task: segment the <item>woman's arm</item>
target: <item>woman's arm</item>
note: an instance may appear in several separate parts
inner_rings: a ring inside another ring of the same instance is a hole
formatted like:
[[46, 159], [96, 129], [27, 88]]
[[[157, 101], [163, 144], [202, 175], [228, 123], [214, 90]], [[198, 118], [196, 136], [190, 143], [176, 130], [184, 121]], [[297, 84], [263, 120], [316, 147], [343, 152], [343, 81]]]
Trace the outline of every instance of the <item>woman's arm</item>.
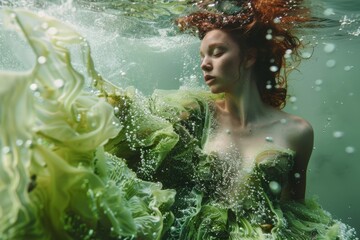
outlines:
[[308, 163], [313, 149], [314, 138], [314, 134], [312, 126], [308, 122], [303, 119], [296, 118], [293, 123], [288, 130], [289, 135], [288, 137], [288, 141], [291, 149], [295, 151], [294, 164], [292, 171], [290, 171], [289, 176], [289, 182], [283, 192], [283, 199], [288, 199], [300, 201], [303, 201], [305, 197], [306, 187], [306, 175]]

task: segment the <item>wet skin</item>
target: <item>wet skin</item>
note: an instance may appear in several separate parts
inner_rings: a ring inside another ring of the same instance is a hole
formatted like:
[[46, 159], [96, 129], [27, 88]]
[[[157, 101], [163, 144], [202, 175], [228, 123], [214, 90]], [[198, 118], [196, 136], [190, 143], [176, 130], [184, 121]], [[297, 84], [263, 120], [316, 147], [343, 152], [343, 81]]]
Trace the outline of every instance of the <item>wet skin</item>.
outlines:
[[[306, 170], [313, 146], [313, 131], [311, 125], [303, 119], [297, 116], [286, 113], [270, 106], [263, 102], [256, 87], [256, 75], [253, 71], [253, 67], [256, 62], [256, 49], [244, 49], [227, 33], [221, 30], [212, 30], [206, 34], [200, 46], [201, 66], [204, 76], [204, 80], [213, 93], [225, 93], [224, 100], [216, 102], [214, 116], [217, 125], [204, 148], [205, 152], [214, 152], [225, 154], [235, 151], [243, 158], [242, 167], [253, 166], [255, 157], [260, 152], [269, 146], [279, 149], [290, 149], [295, 152], [295, 165], [289, 176], [289, 184], [283, 187], [282, 195], [284, 200], [303, 200], [305, 196], [306, 176]], [[300, 174], [300, 178], [295, 179], [294, 174]], [[270, 136], [273, 141], [268, 141]]]

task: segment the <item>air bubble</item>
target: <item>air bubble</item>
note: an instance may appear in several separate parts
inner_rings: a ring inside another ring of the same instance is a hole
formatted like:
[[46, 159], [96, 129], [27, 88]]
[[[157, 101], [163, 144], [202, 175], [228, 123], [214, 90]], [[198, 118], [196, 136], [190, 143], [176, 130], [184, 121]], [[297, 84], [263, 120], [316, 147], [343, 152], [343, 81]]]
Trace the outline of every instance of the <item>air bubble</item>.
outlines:
[[316, 79], [318, 80], [315, 80], [315, 84], [317, 85], [321, 85], [323, 82], [324, 81], [320, 79]]
[[344, 132], [340, 131], [337, 131], [333, 132], [333, 137], [336, 138], [340, 138], [344, 136]]
[[294, 176], [297, 180], [298, 179], [301, 177], [300, 173], [295, 173]]
[[270, 136], [268, 136], [264, 139], [268, 142], [273, 142], [273, 138]]
[[50, 27], [47, 31], [48, 34], [50, 35], [54, 35], [58, 33], [58, 32], [57, 28], [53, 27]]
[[30, 148], [32, 148], [34, 145], [32, 141], [31, 140], [27, 140], [25, 143], [25, 147]]
[[49, 26], [47, 22], [45, 22], [41, 24], [41, 26], [44, 30], [48, 29]]
[[57, 79], [54, 81], [55, 87], [60, 88], [62, 88], [64, 85], [64, 81], [61, 79]]
[[10, 147], [6, 146], [5, 145], [2, 149], [2, 153], [5, 154], [9, 154], [11, 151]]
[[291, 57], [292, 51], [291, 49], [287, 49], [285, 52], [284, 57], [285, 58], [287, 59]]
[[20, 147], [21, 146], [25, 143], [24, 142], [22, 139], [17, 139], [16, 141], [16, 145]]
[[336, 64], [336, 60], [332, 59], [331, 59], [326, 62], [326, 66], [330, 68], [334, 67]]
[[31, 85], [30, 83], [30, 89], [33, 91], [37, 91], [38, 89], [38, 85], [36, 83], [32, 83]]
[[291, 103], [295, 103], [297, 100], [298, 99], [294, 96], [291, 96], [289, 99], [289, 100]]
[[275, 17], [273, 21], [276, 25], [277, 24], [281, 22], [281, 18], [277, 17], [276, 18]]
[[275, 194], [279, 194], [281, 191], [281, 187], [279, 183], [275, 181], [271, 181], [269, 184], [270, 190]]
[[45, 58], [47, 57], [42, 56], [38, 57], [38, 59], [37, 59], [39, 64], [43, 64], [46, 63], [47, 59]]
[[271, 40], [273, 38], [272, 35], [273, 34], [268, 34], [270, 33], [266, 34], [265, 38], [268, 40]]
[[334, 51], [335, 49], [335, 44], [331, 43], [327, 43], [326, 45], [325, 43], [324, 50], [326, 53], [330, 53]]
[[326, 16], [335, 15], [334, 10], [332, 8], [328, 8], [324, 10], [323, 14]]
[[277, 72], [278, 71], [278, 67], [274, 65], [275, 66], [271, 66], [270, 69], [271, 72]]
[[114, 112], [115, 114], [119, 113], [119, 108], [118, 107], [114, 107]]
[[355, 152], [355, 148], [352, 146], [348, 146], [345, 148], [345, 152], [349, 154], [351, 154]]
[[311, 57], [312, 54], [309, 52], [304, 52], [301, 54], [302, 58], [303, 58], [307, 59]]
[[346, 71], [350, 71], [354, 66], [345, 66], [344, 69]]

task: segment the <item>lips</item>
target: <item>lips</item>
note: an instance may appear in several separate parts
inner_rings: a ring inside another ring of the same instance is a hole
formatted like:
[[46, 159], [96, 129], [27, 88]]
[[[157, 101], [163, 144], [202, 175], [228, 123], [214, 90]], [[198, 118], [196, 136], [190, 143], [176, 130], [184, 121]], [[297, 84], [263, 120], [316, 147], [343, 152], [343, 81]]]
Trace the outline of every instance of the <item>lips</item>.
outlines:
[[207, 82], [215, 78], [215, 77], [210, 75], [206, 75], [204, 76], [205, 82]]

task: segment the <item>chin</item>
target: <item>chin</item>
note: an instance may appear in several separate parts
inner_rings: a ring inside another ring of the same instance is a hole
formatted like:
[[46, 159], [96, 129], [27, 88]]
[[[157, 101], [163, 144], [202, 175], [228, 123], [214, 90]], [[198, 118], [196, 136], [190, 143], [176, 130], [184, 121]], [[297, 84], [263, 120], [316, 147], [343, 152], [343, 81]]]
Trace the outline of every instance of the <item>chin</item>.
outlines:
[[223, 93], [225, 91], [223, 91], [219, 88], [216, 87], [216, 86], [213, 86], [209, 87], [211, 92], [215, 94]]

